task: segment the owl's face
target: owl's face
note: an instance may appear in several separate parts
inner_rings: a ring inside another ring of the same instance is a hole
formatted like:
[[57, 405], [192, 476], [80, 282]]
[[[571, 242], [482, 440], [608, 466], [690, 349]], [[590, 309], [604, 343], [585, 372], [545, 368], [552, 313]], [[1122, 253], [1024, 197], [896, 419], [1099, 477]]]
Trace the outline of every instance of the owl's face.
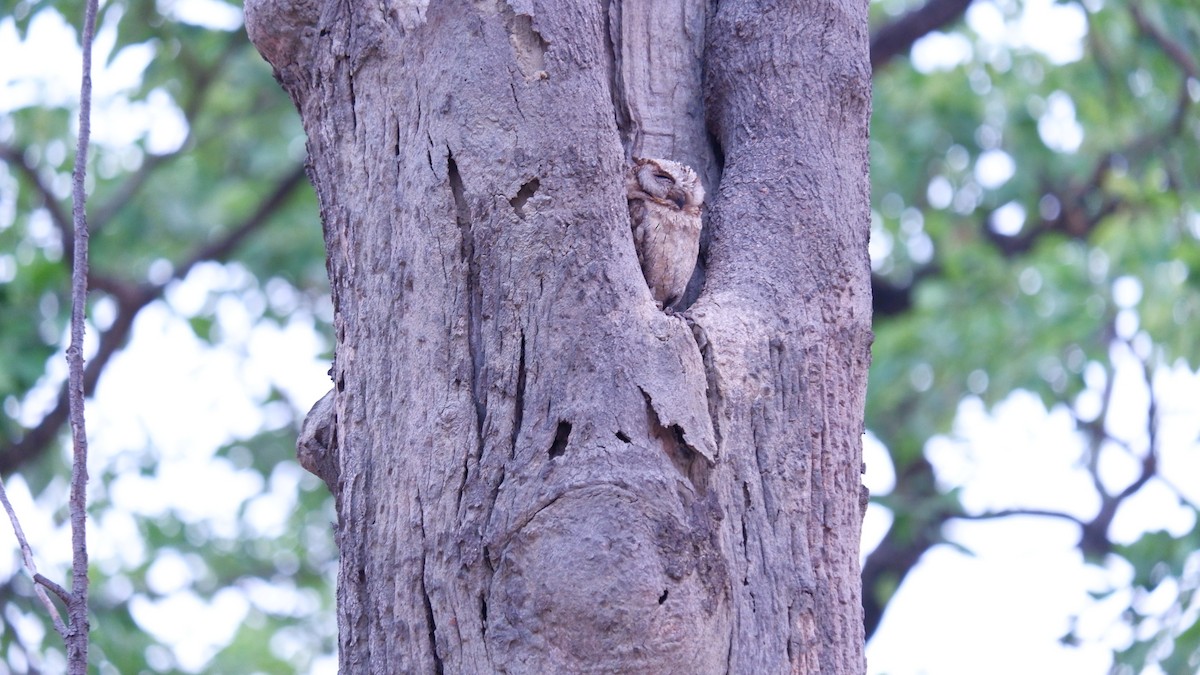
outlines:
[[636, 159], [632, 169], [628, 193], [631, 198], [643, 198], [666, 207], [686, 212], [693, 215], [699, 214], [704, 197], [704, 189], [694, 171], [688, 166], [668, 160], [650, 159]]

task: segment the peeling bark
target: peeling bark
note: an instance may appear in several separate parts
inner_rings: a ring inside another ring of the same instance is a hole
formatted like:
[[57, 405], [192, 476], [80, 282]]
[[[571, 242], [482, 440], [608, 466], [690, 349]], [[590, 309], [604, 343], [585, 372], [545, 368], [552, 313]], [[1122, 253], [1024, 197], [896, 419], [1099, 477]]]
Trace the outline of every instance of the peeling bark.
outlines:
[[[864, 668], [857, 554], [863, 401], [869, 340], [866, 125], [869, 103], [865, 2], [828, 1], [802, 10], [723, 1], [714, 15], [704, 2], [397, 2], [374, 4], [249, 0], [247, 30], [297, 105], [309, 138], [310, 173], [320, 201], [335, 310], [335, 415], [338, 508], [340, 665], [344, 672], [859, 672]], [[714, 198], [706, 247], [682, 315], [657, 311], [634, 254], [623, 183], [630, 156], [666, 156], [696, 167]]]

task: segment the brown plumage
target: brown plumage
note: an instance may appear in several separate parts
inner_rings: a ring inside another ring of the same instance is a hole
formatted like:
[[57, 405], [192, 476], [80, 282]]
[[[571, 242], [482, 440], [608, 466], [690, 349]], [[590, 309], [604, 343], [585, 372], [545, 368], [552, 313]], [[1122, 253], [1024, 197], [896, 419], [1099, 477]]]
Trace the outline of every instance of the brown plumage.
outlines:
[[704, 190], [697, 175], [690, 167], [670, 160], [641, 158], [634, 161], [626, 181], [628, 203], [635, 245], [642, 270], [653, 297], [660, 308], [670, 309], [682, 296], [692, 275], [698, 256]]

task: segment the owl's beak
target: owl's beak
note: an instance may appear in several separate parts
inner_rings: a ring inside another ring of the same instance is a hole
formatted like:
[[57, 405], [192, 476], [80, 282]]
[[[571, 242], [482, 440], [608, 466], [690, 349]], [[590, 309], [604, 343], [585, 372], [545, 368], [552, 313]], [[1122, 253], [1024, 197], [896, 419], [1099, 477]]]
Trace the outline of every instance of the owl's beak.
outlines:
[[683, 209], [687, 202], [685, 196], [677, 194], [669, 198], [679, 209]]

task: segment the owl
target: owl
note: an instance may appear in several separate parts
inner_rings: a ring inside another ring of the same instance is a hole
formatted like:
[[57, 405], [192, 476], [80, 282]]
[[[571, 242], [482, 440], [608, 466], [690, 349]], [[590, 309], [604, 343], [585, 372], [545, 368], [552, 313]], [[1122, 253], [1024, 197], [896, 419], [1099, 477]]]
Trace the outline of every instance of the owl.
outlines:
[[626, 181], [628, 205], [636, 250], [642, 271], [657, 306], [669, 310], [680, 300], [692, 275], [698, 256], [704, 190], [696, 173], [689, 167], [677, 162], [661, 159], [635, 158]]

